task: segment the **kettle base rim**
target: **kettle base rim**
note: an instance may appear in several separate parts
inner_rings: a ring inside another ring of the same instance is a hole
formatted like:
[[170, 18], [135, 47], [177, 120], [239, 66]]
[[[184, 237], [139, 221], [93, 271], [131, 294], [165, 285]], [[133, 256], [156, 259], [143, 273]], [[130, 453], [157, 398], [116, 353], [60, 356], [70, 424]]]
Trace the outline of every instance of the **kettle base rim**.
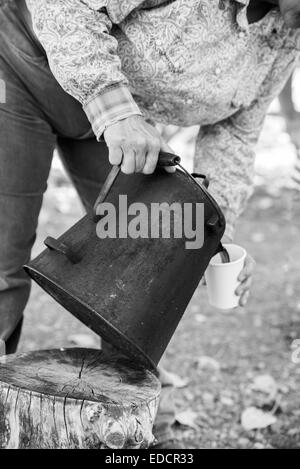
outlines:
[[[118, 329], [99, 314], [96, 310], [67, 290], [59, 286], [55, 280], [48, 277], [39, 271], [29, 263], [24, 265], [23, 267], [27, 274], [48, 294], [66, 310], [84, 324], [101, 338], [118, 349], [122, 353], [129, 358], [137, 360], [147, 369], [153, 372], [157, 372], [157, 365], [142, 351], [140, 347], [135, 344]], [[79, 306], [83, 314], [77, 312], [75, 305]], [[74, 309], [67, 305], [68, 301], [74, 304]], [[86, 318], [91, 316], [92, 314], [94, 321], [88, 321]], [[56, 295], [55, 289], [63, 295]], [[117, 341], [112, 341], [110, 337], [114, 337]], [[137, 358], [137, 351], [139, 355]]]

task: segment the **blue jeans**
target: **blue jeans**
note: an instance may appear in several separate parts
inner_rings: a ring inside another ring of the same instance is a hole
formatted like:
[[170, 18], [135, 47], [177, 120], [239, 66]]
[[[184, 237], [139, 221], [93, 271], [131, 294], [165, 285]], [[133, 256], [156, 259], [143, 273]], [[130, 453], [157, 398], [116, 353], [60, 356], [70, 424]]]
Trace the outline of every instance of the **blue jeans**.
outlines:
[[[87, 210], [91, 209], [110, 167], [105, 144], [96, 141], [87, 118], [79, 102], [64, 92], [50, 71], [46, 56], [31, 34], [19, 13], [14, 0], [0, 0], [0, 84], [5, 83], [5, 101], [2, 88], [0, 107], [0, 340], [7, 341], [20, 326], [24, 309], [30, 293], [30, 280], [23, 270], [23, 265], [28, 262], [35, 239], [38, 218], [55, 148], [59, 149], [59, 154]], [[156, 435], [160, 440], [170, 436], [170, 424], [174, 419], [174, 413], [170, 406], [169, 394], [173, 388], [165, 382], [162, 400], [162, 405], [157, 419]]]

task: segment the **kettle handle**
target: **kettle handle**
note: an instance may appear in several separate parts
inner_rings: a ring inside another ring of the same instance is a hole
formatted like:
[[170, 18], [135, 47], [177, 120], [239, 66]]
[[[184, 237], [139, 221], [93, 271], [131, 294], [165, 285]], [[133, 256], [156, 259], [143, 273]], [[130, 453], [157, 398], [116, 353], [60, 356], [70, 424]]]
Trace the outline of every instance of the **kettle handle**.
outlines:
[[158, 160], [157, 165], [157, 167], [161, 168], [164, 167], [168, 167], [175, 166], [181, 163], [181, 158], [178, 156], [172, 153], [160, 151]]
[[203, 185], [204, 185], [207, 190], [209, 186], [209, 180], [207, 176], [203, 174], [195, 173], [190, 174], [195, 178], [201, 178], [203, 181]]
[[[111, 170], [101, 189], [100, 193], [95, 202], [93, 210], [93, 218], [95, 223], [99, 220], [99, 216], [96, 212], [98, 205], [104, 201], [109, 193], [118, 176], [120, 172], [120, 165], [114, 165]], [[158, 160], [157, 165], [158, 168], [169, 167], [180, 165], [181, 159], [180, 157], [172, 153], [160, 151]]]

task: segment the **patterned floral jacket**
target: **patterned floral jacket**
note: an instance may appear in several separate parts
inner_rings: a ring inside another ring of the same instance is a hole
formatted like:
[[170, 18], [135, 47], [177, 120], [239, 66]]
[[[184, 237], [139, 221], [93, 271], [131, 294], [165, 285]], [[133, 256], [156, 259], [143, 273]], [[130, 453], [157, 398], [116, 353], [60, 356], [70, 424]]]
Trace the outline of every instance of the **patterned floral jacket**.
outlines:
[[283, 23], [279, 10], [275, 8], [257, 23], [247, 24], [247, 8], [250, 0], [26, 0], [32, 15], [34, 31], [46, 51], [52, 72], [63, 88], [81, 102], [97, 137], [101, 136], [106, 126], [131, 115], [142, 114], [151, 121], [182, 126], [201, 124], [195, 152], [195, 169], [206, 173], [211, 181], [211, 191], [225, 212], [227, 220], [227, 235], [232, 238], [235, 220], [244, 207], [252, 189], [254, 158], [253, 148], [258, 138], [268, 106], [284, 85], [292, 71], [299, 52], [299, 32], [289, 30]]

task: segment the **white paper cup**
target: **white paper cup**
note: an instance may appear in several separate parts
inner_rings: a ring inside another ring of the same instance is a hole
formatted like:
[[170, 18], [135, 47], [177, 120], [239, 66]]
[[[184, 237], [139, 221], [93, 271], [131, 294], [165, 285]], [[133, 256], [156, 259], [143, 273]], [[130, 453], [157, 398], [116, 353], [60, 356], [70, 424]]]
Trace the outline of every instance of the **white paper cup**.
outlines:
[[229, 255], [230, 261], [229, 263], [223, 263], [220, 254], [215, 255], [211, 260], [205, 273], [209, 302], [213, 306], [220, 309], [231, 309], [237, 307], [239, 303], [239, 296], [236, 295], [235, 292], [239, 284], [238, 277], [244, 266], [245, 259], [247, 254], [244, 248], [234, 244], [224, 244], [224, 246], [227, 250]]

